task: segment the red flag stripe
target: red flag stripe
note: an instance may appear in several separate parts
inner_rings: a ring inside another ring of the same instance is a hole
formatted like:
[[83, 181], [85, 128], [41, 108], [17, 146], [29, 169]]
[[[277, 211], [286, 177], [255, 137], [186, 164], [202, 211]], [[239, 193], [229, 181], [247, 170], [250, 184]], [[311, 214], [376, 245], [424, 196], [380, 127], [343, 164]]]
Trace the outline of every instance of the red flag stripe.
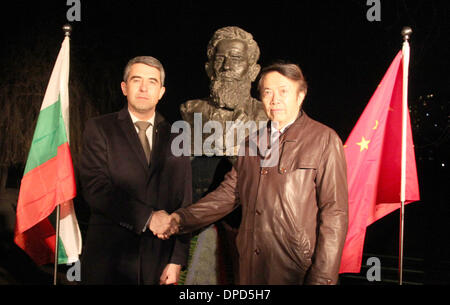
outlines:
[[22, 249], [32, 258], [35, 263], [39, 265], [48, 264], [54, 262], [55, 244], [56, 244], [55, 235], [55, 231], [48, 218], [46, 218], [25, 232], [20, 234], [16, 232], [14, 239], [15, 243]]
[[57, 205], [74, 198], [76, 195], [76, 189], [71, 156], [68, 142], [58, 147], [57, 155], [53, 158], [41, 165], [28, 172], [22, 179], [17, 207], [16, 228], [18, 234], [22, 233], [49, 216]]

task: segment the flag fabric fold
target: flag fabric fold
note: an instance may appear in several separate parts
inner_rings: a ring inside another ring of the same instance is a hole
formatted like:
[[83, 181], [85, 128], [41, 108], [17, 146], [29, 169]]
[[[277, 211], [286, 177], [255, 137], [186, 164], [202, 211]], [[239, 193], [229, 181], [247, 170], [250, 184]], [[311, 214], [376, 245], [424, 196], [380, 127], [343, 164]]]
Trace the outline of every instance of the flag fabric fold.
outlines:
[[69, 110], [69, 102], [68, 89], [70, 54], [69, 36], [63, 42], [48, 84], [38, 118], [20, 187], [16, 213], [16, 220], [14, 241], [21, 248], [33, 259], [36, 264], [40, 265], [54, 262], [54, 258], [56, 241], [55, 230], [48, 218], [57, 206], [61, 207], [58, 263], [71, 263], [77, 261], [81, 250], [81, 236], [73, 205], [72, 199], [76, 197], [76, 187], [68, 136]]
[[[347, 163], [348, 186], [349, 192], [349, 224], [340, 267], [340, 273], [360, 273], [366, 228], [375, 221], [400, 208], [401, 170], [402, 116], [402, 88], [403, 84], [402, 57], [402, 51], [400, 51], [395, 58], [353, 129], [344, 146]], [[406, 191], [405, 204], [420, 200], [413, 142], [409, 114], [407, 112], [406, 161]]]

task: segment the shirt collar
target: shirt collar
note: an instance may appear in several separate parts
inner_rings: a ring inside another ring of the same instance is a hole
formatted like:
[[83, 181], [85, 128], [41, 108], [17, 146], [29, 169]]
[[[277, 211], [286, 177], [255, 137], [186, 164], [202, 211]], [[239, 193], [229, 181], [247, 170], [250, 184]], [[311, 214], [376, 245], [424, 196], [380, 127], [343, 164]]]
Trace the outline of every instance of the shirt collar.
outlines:
[[[133, 124], [137, 122], [138, 121], [143, 121], [139, 119], [128, 110], [129, 113], [132, 120]], [[156, 116], [155, 114], [149, 119], [145, 121], [151, 123], [151, 126], [154, 126], [155, 116]]]
[[[298, 118], [296, 118], [290, 122], [286, 125], [280, 130], [279, 130], [275, 128], [271, 128], [271, 130], [272, 136], [275, 132], [279, 132], [281, 134], [285, 132], [287, 128], [291, 126], [296, 120]], [[271, 121], [271, 125], [273, 125], [273, 121]]]

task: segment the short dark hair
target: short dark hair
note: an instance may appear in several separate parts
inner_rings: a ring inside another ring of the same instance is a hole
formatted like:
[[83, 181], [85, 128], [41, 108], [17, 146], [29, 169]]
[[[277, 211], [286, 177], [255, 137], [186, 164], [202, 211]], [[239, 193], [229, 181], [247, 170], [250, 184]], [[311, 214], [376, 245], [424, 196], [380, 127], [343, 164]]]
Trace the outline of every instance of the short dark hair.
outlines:
[[276, 62], [262, 69], [259, 80], [258, 85], [258, 90], [261, 91], [262, 81], [266, 74], [273, 72], [277, 72], [291, 80], [298, 83], [299, 93], [302, 92], [306, 95], [307, 91], [307, 83], [305, 78], [301, 69], [297, 64], [286, 62]]
[[124, 70], [123, 77], [123, 82], [127, 82], [129, 75], [129, 73], [133, 64], [141, 63], [157, 69], [160, 71], [160, 76], [161, 86], [164, 86], [165, 75], [165, 71], [163, 67], [163, 66], [159, 60], [151, 56], [139, 56], [129, 60]]

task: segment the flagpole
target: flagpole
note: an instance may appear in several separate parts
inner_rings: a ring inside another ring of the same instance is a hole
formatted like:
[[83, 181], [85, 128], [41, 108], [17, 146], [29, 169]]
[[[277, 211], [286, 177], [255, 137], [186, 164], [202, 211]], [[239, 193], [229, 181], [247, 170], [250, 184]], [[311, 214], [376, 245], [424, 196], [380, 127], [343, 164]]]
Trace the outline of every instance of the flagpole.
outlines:
[[[55, 249], [54, 266], [54, 270], [53, 285], [57, 285], [58, 262], [59, 250], [60, 220], [60, 205], [59, 203], [56, 207], [56, 218]], [[62, 27], [62, 28], [65, 34], [65, 37], [70, 37], [70, 36], [72, 29], [71, 25], [67, 24]]]
[[404, 252], [403, 254], [404, 236], [404, 211], [405, 203], [406, 181], [406, 146], [408, 101], [408, 75], [410, 55], [409, 39], [412, 33], [412, 29], [409, 27], [404, 27], [401, 33], [403, 37], [402, 57], [403, 63], [403, 70], [402, 115], [402, 138], [401, 161], [401, 187], [400, 198], [401, 202], [400, 215], [400, 229], [399, 262], [399, 285], [403, 285], [403, 260]]
[[58, 261], [58, 257], [59, 239], [59, 232], [60, 212], [60, 205], [58, 204], [56, 208], [56, 224], [55, 243], [55, 249], [54, 268], [54, 272], [53, 285], [57, 285], [57, 279]]

